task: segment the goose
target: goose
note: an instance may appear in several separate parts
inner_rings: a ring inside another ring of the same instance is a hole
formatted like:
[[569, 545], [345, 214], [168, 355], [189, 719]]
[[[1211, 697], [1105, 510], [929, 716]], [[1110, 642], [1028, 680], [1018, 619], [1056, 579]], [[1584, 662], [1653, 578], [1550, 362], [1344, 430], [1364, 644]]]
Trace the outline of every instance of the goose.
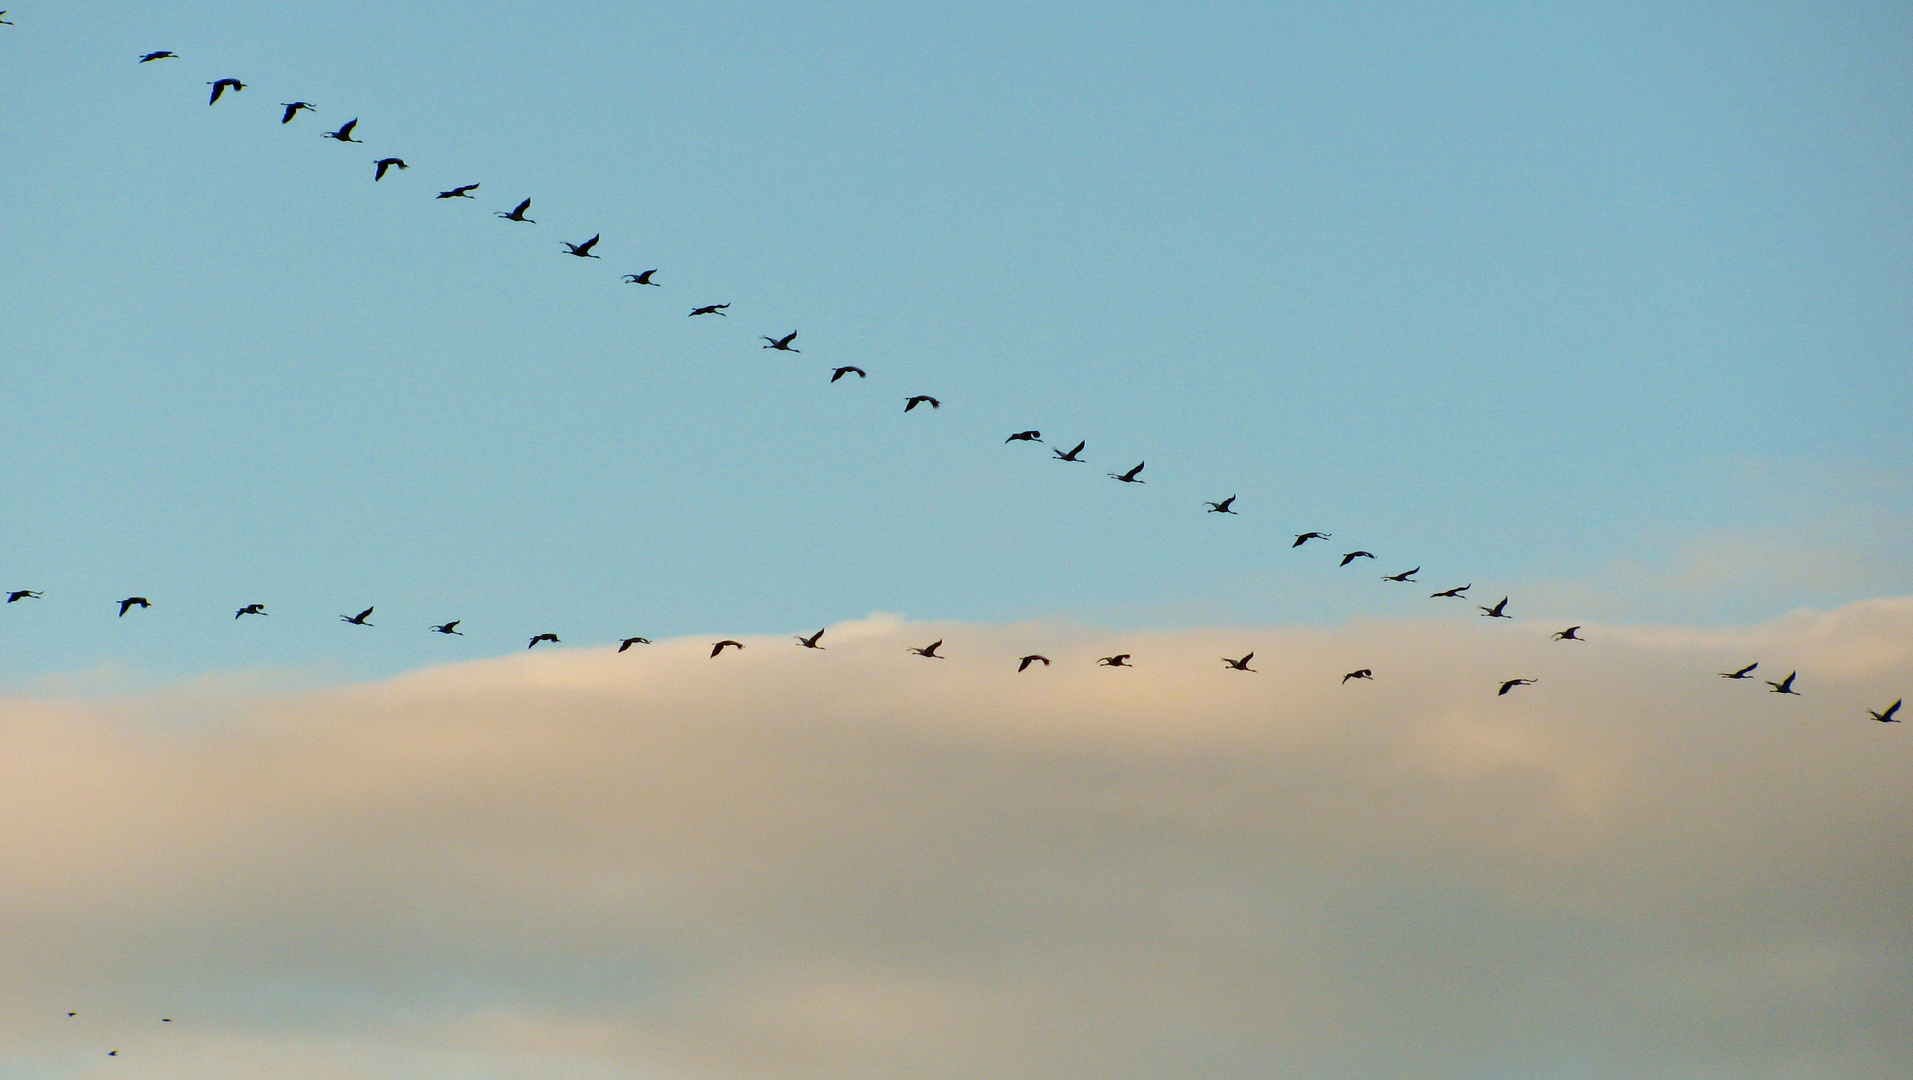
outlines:
[[743, 643], [733, 640], [726, 639], [715, 643], [710, 654], [710, 658], [715, 658], [727, 647], [732, 647], [741, 650], [745, 647]]
[[802, 351], [794, 348], [790, 344], [797, 335], [797, 331], [793, 331], [781, 338], [774, 338], [767, 336], [762, 336], [762, 340], [769, 342], [761, 348], [797, 353]]
[[1124, 473], [1119, 474], [1112, 472], [1105, 475], [1124, 483], [1146, 483], [1146, 481], [1140, 480], [1138, 474], [1145, 468], [1146, 462], [1140, 463]]
[[817, 643], [825, 632], [825, 628], [821, 628], [816, 632], [808, 637], [796, 636], [796, 641], [803, 647], [808, 649], [821, 650], [825, 648]]
[[518, 204], [515, 208], [508, 212], [494, 212], [494, 216], [503, 219], [516, 222], [531, 223], [536, 223], [534, 219], [530, 219], [524, 215], [533, 201], [529, 197]]
[[835, 383], [847, 374], [853, 374], [862, 379], [867, 377], [867, 373], [859, 367], [853, 366], [843, 366], [834, 369], [830, 382]]
[[1225, 664], [1229, 669], [1248, 672], [1253, 672], [1257, 670], [1246, 666], [1255, 654], [1251, 652], [1238, 659], [1221, 658], [1221, 662]]
[[1050, 659], [1039, 654], [1031, 654], [1021, 657], [1016, 672], [1020, 673], [1028, 669], [1034, 663], [1039, 662], [1047, 668], [1051, 663]]
[[373, 606], [368, 608], [353, 616], [340, 615], [341, 620], [354, 625], [367, 626], [375, 626], [366, 621], [374, 610]]
[[132, 596], [119, 602], [119, 617], [123, 617], [129, 609], [136, 606], [144, 610], [152, 606], [148, 599], [140, 596]]
[[236, 93], [246, 89], [246, 85], [236, 79], [225, 78], [209, 83], [213, 88], [209, 101], [209, 105], [214, 104], [221, 98], [226, 90], [230, 89]]
[[946, 657], [937, 655], [937, 651], [944, 642], [940, 639], [923, 648], [910, 647], [907, 651], [913, 654], [928, 658], [939, 659], [946, 659]]

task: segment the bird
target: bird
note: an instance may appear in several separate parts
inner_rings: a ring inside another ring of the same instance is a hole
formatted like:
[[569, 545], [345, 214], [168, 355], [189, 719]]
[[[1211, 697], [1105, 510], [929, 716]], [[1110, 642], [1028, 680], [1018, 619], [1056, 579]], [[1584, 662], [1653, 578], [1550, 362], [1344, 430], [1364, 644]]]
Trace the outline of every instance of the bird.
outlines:
[[821, 627], [818, 631], [808, 637], [801, 636], [796, 636], [796, 640], [801, 646], [810, 649], [821, 650], [825, 648], [817, 643], [826, 630]]
[[376, 625], [366, 621], [373, 611], [374, 607], [369, 607], [355, 616], [340, 615], [342, 621], [355, 625], [370, 626]]
[[1578, 636], [1578, 630], [1581, 628], [1579, 624], [1569, 627], [1562, 631], [1554, 633], [1551, 640], [1564, 641], [1584, 641], [1587, 640]]
[[1721, 678], [1733, 680], [1743, 680], [1752, 678], [1751, 673], [1760, 665], [1756, 662], [1734, 671], [1726, 673], [1719, 673]]
[[619, 647], [617, 651], [621, 653], [630, 649], [633, 645], [642, 644], [651, 644], [650, 639], [642, 637], [632, 637], [621, 639]]
[[1870, 716], [1873, 720], [1883, 723], [1899, 723], [1894, 714], [1898, 711], [1903, 703], [1903, 699], [1894, 702], [1883, 711], [1879, 712], [1868, 710]]
[[1792, 672], [1783, 680], [1777, 682], [1765, 680], [1771, 688], [1770, 692], [1798, 696], [1797, 692], [1791, 688], [1798, 672]]
[[1124, 483], [1147, 483], [1138, 478], [1138, 474], [1145, 468], [1146, 462], [1140, 463], [1124, 473], [1119, 474], [1112, 472], [1105, 475]]
[[246, 89], [246, 85], [236, 79], [224, 78], [208, 84], [214, 87], [210, 96], [209, 105], [214, 104], [218, 101], [227, 89], [231, 89], [236, 93]]
[[142, 64], [169, 58], [178, 58], [176, 54], [170, 51], [164, 50], [144, 54], [137, 62]]
[[494, 216], [507, 220], [526, 223], [536, 223], [534, 219], [530, 219], [524, 216], [532, 202], [531, 198], [526, 198], [512, 210], [508, 212], [494, 212]]
[[842, 366], [834, 369], [830, 382], [835, 383], [847, 374], [854, 374], [861, 379], [867, 377], [867, 373], [859, 367], [853, 366]]
[[16, 25], [12, 22], [4, 19], [4, 15], [8, 12], [4, 10], [0, 10], [0, 25]]
[[108, 1057], [109, 1056], [115, 1056], [119, 1055], [117, 1050], [112, 1050], [114, 1051], [109, 1051]]
[[595, 235], [581, 244], [573, 244], [569, 242], [561, 242], [568, 251], [564, 253], [583, 258], [602, 258], [591, 253], [590, 249], [600, 241], [600, 235]]
[[265, 616], [269, 614], [264, 608], [264, 604], [260, 603], [251, 603], [237, 610], [234, 616], [235, 620], [246, 615], [254, 615]]
[[11, 604], [22, 599], [39, 599], [42, 595], [40, 591], [26, 590], [17, 590], [8, 592], [7, 603]]
[[1100, 658], [1097, 662], [1097, 666], [1122, 667], [1134, 667], [1128, 661], [1132, 654], [1122, 653]]
[[133, 595], [119, 602], [119, 617], [123, 617], [129, 609], [136, 606], [142, 609], [150, 608], [151, 604], [147, 598]]
[[1502, 618], [1512, 618], [1503, 612], [1508, 602], [1508, 598], [1504, 596], [1502, 600], [1491, 607], [1478, 605], [1483, 617]]
[[1420, 566], [1408, 571], [1393, 575], [1384, 575], [1381, 580], [1399, 582], [1410, 582], [1414, 580], [1413, 575], [1419, 572]]
[[1373, 681], [1372, 670], [1367, 668], [1363, 668], [1345, 674], [1342, 678], [1342, 683], [1352, 680], [1366, 680]]
[[446, 199], [459, 198], [472, 199], [475, 198], [468, 193], [480, 187], [481, 183], [473, 183], [456, 187], [447, 191], [440, 192], [435, 198], [440, 199]]
[[1314, 539], [1326, 539], [1332, 537], [1332, 534], [1313, 531], [1300, 534], [1296, 534], [1292, 548], [1298, 548], [1308, 541]]
[[302, 101], [290, 103], [281, 103], [285, 110], [282, 119], [282, 125], [287, 124], [301, 111], [316, 111], [316, 107], [309, 103]]
[[904, 412], [908, 413], [921, 404], [927, 403], [934, 409], [940, 409], [940, 400], [927, 395], [914, 395], [907, 399]]
[[628, 274], [623, 277], [624, 282], [632, 284], [661, 287], [661, 284], [650, 279], [658, 270], [654, 268], [638, 274]]
[[1071, 462], [1079, 462], [1083, 460], [1078, 456], [1086, 445], [1086, 441], [1080, 441], [1075, 447], [1066, 453], [1058, 449], [1052, 448], [1053, 455], [1059, 460]]
[[1502, 682], [1497, 692], [1497, 696], [1505, 696], [1512, 689], [1517, 686], [1533, 685], [1537, 680], [1517, 678], [1508, 680]]
[[381, 180], [391, 167], [396, 167], [401, 170], [405, 170], [410, 167], [401, 159], [393, 157], [389, 157], [376, 160], [375, 182]]
[[1363, 550], [1359, 550], [1354, 552], [1346, 553], [1341, 557], [1340, 566], [1346, 566], [1352, 561], [1357, 558], [1362, 558], [1375, 559], [1376, 557], [1373, 553]]
[[696, 308], [690, 313], [690, 317], [713, 314], [725, 316], [725, 309], [732, 305], [728, 303], [709, 305]]
[[1255, 654], [1251, 652], [1238, 659], [1221, 658], [1221, 662], [1231, 669], [1239, 671], [1252, 672], [1256, 670], [1247, 666]]
[[740, 650], [745, 647], [743, 643], [727, 639], [715, 643], [710, 654], [710, 658], [715, 658], [727, 647], [734, 647]]
[[322, 137], [346, 143], [359, 143], [363, 141], [352, 138], [352, 133], [358, 122], [357, 118], [347, 122], [335, 131], [322, 133]]
[[541, 633], [532, 637], [529, 642], [527, 648], [529, 649], [541, 642], [548, 641], [552, 643], [562, 643], [555, 633]]
[[790, 343], [797, 335], [797, 331], [793, 331], [782, 338], [772, 338], [764, 335], [761, 339], [769, 343], [761, 348], [798, 353], [802, 351], [791, 347]]
[[1219, 513], [1235, 515], [1235, 511], [1230, 508], [1238, 496], [1232, 495], [1219, 502], [1205, 502], [1209, 513]]
[[1014, 433], [1006, 438], [1005, 443], [1017, 441], [1036, 442], [1042, 442], [1040, 431], [1031, 429]]
[[947, 658], [937, 655], [937, 651], [944, 642], [940, 639], [923, 648], [908, 648], [908, 652], [927, 658], [940, 659]]
[[454, 620], [447, 623], [434, 625], [430, 627], [430, 631], [446, 635], [464, 636], [456, 628], [462, 620]]
[[1032, 663], [1039, 662], [1046, 667], [1051, 665], [1050, 659], [1039, 654], [1029, 654], [1020, 658], [1017, 672], [1021, 673], [1030, 667]]
[[1430, 598], [1462, 598], [1462, 594], [1469, 590], [1473, 586], [1470, 584], [1431, 594]]

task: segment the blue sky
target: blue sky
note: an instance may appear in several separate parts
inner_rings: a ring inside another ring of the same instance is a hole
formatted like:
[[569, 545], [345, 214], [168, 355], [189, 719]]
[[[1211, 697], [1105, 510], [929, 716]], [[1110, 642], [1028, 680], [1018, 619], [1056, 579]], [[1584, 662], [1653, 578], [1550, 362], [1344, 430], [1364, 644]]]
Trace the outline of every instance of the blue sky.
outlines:
[[[1419, 563], [1432, 587], [1466, 583], [1568, 616], [1735, 622], [1909, 590], [1908, 180], [1909, 12], [1893, 5], [971, 4], [637, 5], [103, 3], [18, 6], [0, 38], [0, 278], [1, 464], [0, 587], [44, 589], [46, 600], [0, 610], [0, 674], [13, 681], [104, 667], [159, 676], [260, 665], [370, 675], [512, 649], [545, 629], [582, 644], [622, 636], [803, 630], [881, 609], [920, 619], [1071, 619], [1118, 627], [1335, 621], [1425, 611], [1425, 596], [1374, 579]], [[1088, 448], [1082, 467], [1001, 439], [1027, 427]], [[208, 109], [205, 82], [229, 75], [250, 88]], [[559, 244], [597, 234], [603, 262], [564, 258]], [[762, 351], [757, 335], [795, 331], [801, 357]], [[1360, 546], [1382, 559], [1338, 574], [1333, 555]], [[1334, 531], [1334, 549], [1287, 547], [1303, 529]], [[390, 154], [413, 166], [373, 185], [371, 160]], [[371, 604], [378, 630], [341, 627], [336, 616]], [[133, 593], [157, 607], [118, 621], [111, 603]], [[619, 274], [657, 267], [661, 290], [621, 285]], [[537, 226], [492, 218], [528, 195]], [[318, 138], [354, 116], [363, 147]], [[1204, 515], [1201, 501], [1233, 494], [1241, 517]], [[839, 363], [868, 368], [867, 382], [825, 382]], [[1145, 459], [1147, 487], [1104, 478]], [[234, 625], [231, 610], [256, 600], [274, 614]], [[914, 393], [936, 394], [941, 411], [900, 412]], [[729, 318], [686, 319], [691, 306], [722, 301]], [[320, 108], [281, 127], [280, 101]], [[477, 181], [476, 203], [430, 197]], [[423, 632], [463, 618], [465, 641]], [[184, 59], [135, 65], [161, 47]]]

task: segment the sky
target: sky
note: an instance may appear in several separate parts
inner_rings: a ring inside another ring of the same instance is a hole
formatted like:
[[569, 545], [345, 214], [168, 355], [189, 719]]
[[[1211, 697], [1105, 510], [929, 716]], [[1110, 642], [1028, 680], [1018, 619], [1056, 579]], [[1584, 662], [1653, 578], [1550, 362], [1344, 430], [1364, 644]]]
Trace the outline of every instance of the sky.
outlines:
[[[0, 607], [0, 713], [22, 777], [1, 861], [46, 872], [0, 903], [36, 981], [2, 998], [0, 1080], [68, 1076], [114, 1027], [43, 1027], [83, 996], [93, 1017], [196, 1008], [189, 1034], [106, 1075], [352, 1077], [1265, 1076], [1888, 1077], [1913, 1067], [1905, 1009], [1913, 943], [1875, 920], [1908, 856], [1889, 788], [1905, 742], [1865, 717], [1913, 688], [1905, 605], [1912, 592], [1913, 11], [1893, 4], [1131, 3], [101, 3], [18, 5], [0, 28], [0, 588], [44, 594]], [[655, 781], [648, 739], [684, 754], [655, 806], [615, 792]], [[1057, 666], [999, 686], [1005, 659], [1049, 649]], [[1744, 823], [1716, 820], [1709, 796], [1748, 807], [1747, 787], [1775, 798]], [[1823, 899], [1852, 918], [1816, 939], [1797, 918]], [[948, 664], [871, 665], [944, 636]], [[546, 807], [576, 851], [514, 830]], [[1805, 698], [1768, 698], [1759, 680], [1798, 668]], [[635, 821], [661, 845], [620, 878]], [[1379, 835], [1433, 815], [1416, 854]], [[1411, 988], [1462, 985], [1455, 1002], [1408, 1007]], [[1330, 821], [1359, 792], [1377, 798], [1376, 819]], [[1254, 650], [1260, 671], [1236, 679], [1216, 659]], [[785, 861], [858, 870], [830, 886]], [[718, 668], [703, 655], [724, 636], [749, 643]], [[90, 938], [123, 943], [127, 961], [90, 958]], [[1137, 671], [1076, 671], [1120, 650]], [[495, 870], [501, 891], [449, 901]], [[929, 793], [951, 830], [905, 804]], [[1744, 924], [1708, 921], [1758, 895]], [[1512, 624], [1474, 617], [1507, 595]], [[358, 145], [319, 137], [356, 118]], [[1188, 950], [1157, 939], [1187, 917]], [[209, 107], [210, 81], [247, 84]], [[1547, 638], [1584, 624], [1586, 649]], [[823, 654], [790, 647], [825, 626]]]

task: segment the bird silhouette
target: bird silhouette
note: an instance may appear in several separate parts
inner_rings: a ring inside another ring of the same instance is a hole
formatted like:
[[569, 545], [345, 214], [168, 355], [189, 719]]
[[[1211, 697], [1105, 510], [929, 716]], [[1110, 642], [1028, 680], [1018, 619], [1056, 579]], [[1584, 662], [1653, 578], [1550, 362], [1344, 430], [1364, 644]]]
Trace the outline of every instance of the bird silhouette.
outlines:
[[658, 270], [654, 268], [637, 274], [630, 274], [624, 275], [623, 279], [626, 283], [657, 287], [661, 287], [661, 283], [653, 282], [652, 277]]
[[1755, 670], [1759, 665], [1755, 662], [1735, 671], [1726, 673], [1719, 673], [1721, 678], [1734, 680], [1744, 680], [1752, 678], [1751, 672]]
[[1463, 594], [1473, 587], [1469, 584], [1431, 594], [1430, 598], [1462, 598]]
[[1314, 531], [1310, 531], [1302, 534], [1296, 534], [1292, 548], [1298, 548], [1310, 540], [1331, 538], [1332, 534]]
[[916, 395], [908, 398], [904, 410], [907, 413], [914, 410], [918, 405], [927, 403], [933, 409], [940, 409], [940, 400], [927, 395]]
[[532, 202], [531, 198], [526, 198], [509, 212], [494, 212], [494, 216], [506, 220], [525, 223], [536, 223], [535, 220], [524, 216]]
[[1343, 676], [1341, 680], [1343, 684], [1351, 680], [1368, 680], [1372, 681], [1372, 670], [1367, 668], [1362, 668], [1348, 673]]
[[1798, 672], [1791, 672], [1784, 680], [1777, 682], [1765, 680], [1770, 687], [1770, 692], [1797, 696], [1801, 696], [1791, 688]]
[[708, 305], [696, 308], [690, 313], [691, 317], [714, 314], [725, 317], [725, 309], [732, 305], [728, 303], [720, 304]]
[[1413, 575], [1419, 572], [1421, 568], [1418, 566], [1408, 571], [1393, 575], [1384, 575], [1381, 580], [1397, 582], [1410, 582], [1414, 581]]
[[434, 625], [430, 627], [430, 631], [446, 635], [464, 636], [456, 628], [462, 620], [454, 620], [447, 623]]
[[1530, 685], [1534, 684], [1537, 680], [1531, 679], [1517, 679], [1505, 680], [1501, 683], [1496, 696], [1504, 696], [1510, 692], [1514, 687]]
[[9, 592], [6, 602], [10, 604], [23, 599], [38, 599], [42, 597], [41, 592], [30, 590], [18, 590]]
[[1503, 612], [1508, 602], [1508, 598], [1504, 596], [1502, 600], [1491, 607], [1478, 605], [1483, 617], [1502, 618], [1512, 618]]
[[1105, 475], [1124, 483], [1147, 483], [1140, 479], [1138, 474], [1145, 468], [1146, 462], [1140, 463], [1124, 473], [1119, 474], [1112, 472]]
[[762, 336], [762, 340], [769, 342], [761, 348], [798, 353], [802, 351], [794, 348], [790, 344], [797, 335], [797, 331], [793, 331], [782, 338], [772, 338], [768, 336]]
[[818, 631], [808, 637], [796, 636], [796, 640], [803, 648], [821, 650], [825, 648], [817, 643], [826, 631], [821, 627]]
[[910, 647], [907, 651], [913, 654], [928, 658], [939, 659], [947, 658], [937, 655], [937, 651], [944, 642], [940, 639], [923, 648]]
[[359, 120], [356, 118], [347, 122], [335, 131], [322, 133], [322, 137], [346, 143], [362, 143], [362, 140], [357, 140], [351, 136]]
[[1120, 667], [1134, 667], [1128, 661], [1132, 654], [1122, 653], [1100, 658], [1097, 662], [1097, 666]]
[[404, 171], [410, 167], [401, 159], [393, 157], [389, 157], [376, 160], [375, 182], [381, 180], [391, 168], [395, 167]]
[[1053, 455], [1059, 460], [1071, 462], [1081, 462], [1080, 454], [1086, 445], [1086, 441], [1080, 441], [1076, 446], [1066, 453], [1058, 449], [1052, 448]]
[[0, 10], [0, 25], [16, 25], [12, 22], [4, 19], [4, 15], [8, 12], [4, 10]]
[[1209, 513], [1237, 514], [1230, 508], [1238, 496], [1232, 495], [1219, 502], [1205, 502]]
[[1363, 550], [1359, 550], [1354, 552], [1346, 553], [1341, 557], [1340, 566], [1346, 566], [1356, 558], [1362, 558], [1375, 559], [1376, 557], [1373, 553]]
[[143, 64], [163, 59], [172, 58], [178, 58], [176, 54], [170, 51], [163, 50], [145, 54], [141, 56], [138, 62]]
[[866, 378], [868, 374], [858, 366], [842, 366], [834, 369], [830, 382], [835, 383], [847, 374], [854, 374], [861, 379]]
[[1256, 670], [1247, 666], [1255, 654], [1251, 652], [1238, 659], [1221, 658], [1221, 662], [1233, 670], [1252, 672]]
[[727, 647], [732, 647], [741, 650], [745, 647], [743, 643], [727, 639], [714, 643], [710, 656], [711, 658], [715, 658]]
[[1006, 438], [1005, 443], [1017, 441], [1036, 442], [1042, 442], [1040, 431], [1031, 429], [1014, 433]]
[[529, 649], [541, 642], [562, 643], [555, 633], [541, 633], [532, 637], [529, 642], [527, 648]]
[[264, 604], [260, 603], [251, 603], [237, 610], [234, 616], [235, 620], [246, 615], [252, 615], [265, 616], [269, 614], [264, 608]]
[[1883, 711], [1879, 712], [1868, 710], [1871, 719], [1883, 723], [1897, 723], [1902, 722], [1895, 718], [1895, 714], [1900, 708], [1904, 699], [1894, 702]]
[[1029, 668], [1031, 664], [1039, 662], [1046, 667], [1051, 665], [1050, 659], [1039, 654], [1029, 654], [1020, 658], [1017, 672], [1021, 673]]
[[567, 250], [565, 253], [574, 256], [584, 258], [602, 258], [591, 253], [590, 249], [600, 241], [600, 235], [595, 235], [581, 244], [573, 244], [569, 242], [561, 242]]
[[136, 606], [142, 609], [150, 608], [151, 604], [147, 598], [133, 595], [119, 602], [119, 617], [123, 617], [129, 609]]
[[468, 193], [481, 187], [480, 182], [471, 184], [462, 185], [449, 190], [440, 192], [435, 198], [440, 199], [447, 199], [458, 198], [472, 199], [476, 198]]
[[1563, 641], [1585, 641], [1585, 639], [1578, 636], [1578, 632], [1581, 626], [1577, 624], [1555, 633], [1551, 636], [1552, 640]]
[[353, 616], [340, 615], [341, 620], [350, 624], [364, 626], [375, 626], [366, 621], [374, 610], [373, 606], [368, 608]]
[[224, 78], [210, 83], [213, 88], [209, 101], [209, 105], [217, 103], [227, 89], [231, 89], [235, 93], [243, 91], [247, 87], [237, 79]]
[[316, 111], [316, 107], [309, 103], [302, 101], [290, 103], [281, 103], [285, 110], [282, 119], [282, 125], [287, 124], [301, 111]]
[[621, 653], [630, 649], [633, 645], [642, 644], [651, 644], [650, 639], [642, 637], [632, 637], [621, 639], [619, 647], [617, 651]]

